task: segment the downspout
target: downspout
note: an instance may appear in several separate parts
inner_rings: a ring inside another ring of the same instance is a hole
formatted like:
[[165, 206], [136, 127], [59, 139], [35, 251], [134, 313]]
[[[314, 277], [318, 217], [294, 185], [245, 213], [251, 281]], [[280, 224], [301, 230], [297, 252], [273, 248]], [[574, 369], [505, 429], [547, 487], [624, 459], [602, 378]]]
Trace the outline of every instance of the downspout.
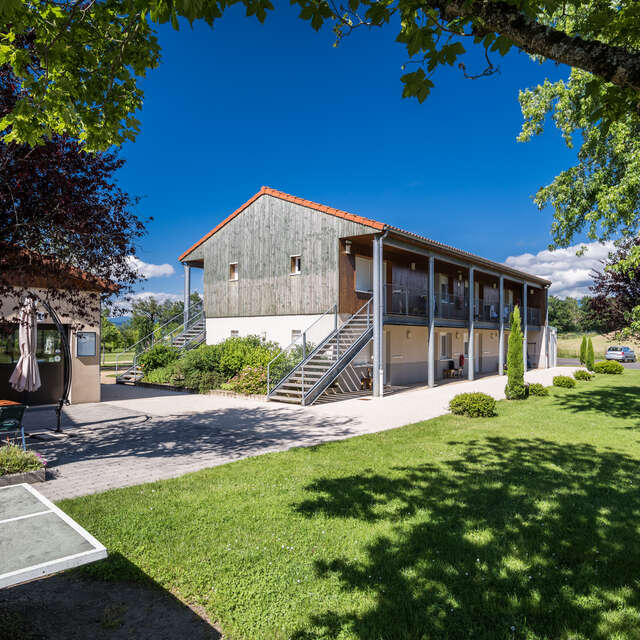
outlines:
[[383, 359], [383, 343], [384, 301], [384, 274], [383, 243], [388, 234], [388, 229], [381, 234], [375, 237], [377, 241], [374, 245], [377, 255], [374, 254], [374, 265], [376, 261], [378, 268], [374, 274], [374, 282], [377, 286], [374, 287], [374, 385], [374, 395], [383, 397], [384, 368]]

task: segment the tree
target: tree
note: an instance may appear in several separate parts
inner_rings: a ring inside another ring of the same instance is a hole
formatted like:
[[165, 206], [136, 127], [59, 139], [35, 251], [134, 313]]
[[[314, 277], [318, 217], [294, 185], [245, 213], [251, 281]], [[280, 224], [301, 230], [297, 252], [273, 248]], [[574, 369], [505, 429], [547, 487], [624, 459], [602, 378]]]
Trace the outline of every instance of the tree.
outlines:
[[[81, 285], [83, 280], [104, 284], [116, 282], [124, 293], [139, 277], [130, 260], [144, 231], [144, 224], [131, 210], [137, 201], [116, 186], [114, 175], [124, 162], [113, 152], [86, 153], [81, 144], [63, 135], [54, 135], [48, 142], [35, 148], [14, 143], [0, 142], [0, 297], [13, 296], [19, 299], [33, 282], [40, 282], [52, 303], [63, 302], [76, 308], [78, 316], [83, 319], [96, 309], [87, 309], [80, 288], [60, 289], [61, 279], [68, 275]], [[10, 112], [19, 95], [18, 83], [5, 68], [0, 67], [0, 118]], [[13, 311], [5, 306], [4, 313]]]
[[580, 348], [579, 355], [580, 364], [585, 364], [587, 360], [587, 340], [586, 336], [583, 335]]
[[633, 237], [624, 239], [616, 243], [615, 247], [601, 263], [603, 268], [591, 272], [593, 284], [590, 288], [593, 295], [590, 304], [591, 309], [601, 320], [605, 331], [618, 331], [628, 325], [627, 315], [640, 303], [640, 279], [633, 270], [619, 269], [615, 267], [628, 259], [633, 249], [640, 246], [640, 237]]
[[584, 363], [589, 371], [593, 371], [595, 362], [593, 343], [590, 336], [587, 341], [587, 345], [585, 359]]
[[[159, 64], [160, 50], [153, 26], [168, 22], [178, 29], [181, 16], [191, 22], [201, 20], [212, 26], [230, 6], [241, 5], [261, 22], [274, 7], [271, 0], [226, 0], [222, 2], [194, 2], [190, 0], [109, 0], [105, 2], [87, 2], [83, 0], [40, 0], [36, 2], [11, 1], [0, 4], [0, 64], [7, 63], [28, 93], [0, 123], [8, 141], [34, 143], [54, 133], [68, 133], [86, 142], [88, 149], [102, 149], [135, 137], [139, 124], [132, 114], [142, 105], [143, 94], [138, 84], [139, 78]], [[635, 0], [605, 3], [594, 0], [519, 0], [512, 2], [499, 0], [351, 0], [344, 5], [327, 0], [292, 0], [301, 7], [300, 17], [318, 31], [325, 24], [332, 26], [337, 43], [354, 31], [398, 24], [397, 41], [405, 45], [411, 70], [402, 76], [403, 95], [425, 100], [433, 86], [433, 73], [438, 67], [458, 65], [467, 77], [494, 74], [498, 69], [490, 56], [504, 55], [514, 46], [535, 57], [548, 59], [577, 68], [594, 80], [588, 92], [596, 108], [589, 114], [589, 122], [613, 123], [621, 113], [635, 113], [640, 87], [640, 54], [637, 50], [640, 28]], [[484, 49], [488, 66], [474, 75], [467, 72], [463, 57], [470, 46]]]
[[521, 325], [520, 311], [517, 305], [512, 312], [510, 326], [510, 333], [508, 342], [507, 363], [507, 373], [508, 379], [505, 391], [507, 399], [514, 400], [526, 398], [526, 390], [524, 379], [523, 340], [523, 336]]
[[103, 350], [110, 352], [123, 349], [125, 345], [122, 334], [114, 323], [109, 320], [108, 314], [108, 310], [104, 309], [101, 315], [101, 341]]

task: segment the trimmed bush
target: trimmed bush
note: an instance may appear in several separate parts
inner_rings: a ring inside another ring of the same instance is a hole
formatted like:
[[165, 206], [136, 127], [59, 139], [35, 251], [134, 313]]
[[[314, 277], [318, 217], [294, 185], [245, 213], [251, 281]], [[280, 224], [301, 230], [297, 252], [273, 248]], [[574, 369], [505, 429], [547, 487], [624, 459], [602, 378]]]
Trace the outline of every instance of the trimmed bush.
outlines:
[[529, 386], [529, 394], [533, 396], [538, 396], [542, 397], [544, 396], [548, 396], [549, 394], [548, 388], [539, 383], [531, 383]]
[[595, 358], [594, 355], [594, 350], [592, 340], [589, 336], [587, 343], [587, 347], [585, 363], [586, 366], [589, 371], [593, 371]]
[[587, 341], [586, 336], [583, 335], [580, 348], [579, 355], [580, 364], [584, 365], [586, 363], [587, 345]]
[[576, 382], [572, 377], [559, 375], [553, 378], [553, 385], [557, 387], [568, 388], [573, 388], [576, 386]]
[[172, 369], [169, 367], [162, 367], [145, 372], [143, 380], [145, 382], [159, 384], [166, 384], [170, 382], [172, 373]]
[[140, 355], [137, 360], [138, 363], [146, 373], [166, 366], [178, 359], [179, 353], [176, 348], [166, 344], [162, 343], [154, 346], [146, 352]]
[[225, 384], [224, 388], [240, 393], [247, 394], [266, 394], [267, 390], [267, 374], [266, 367], [262, 366], [254, 366], [256, 367], [247, 366], [239, 373]]
[[601, 361], [594, 364], [594, 373], [604, 374], [619, 375], [623, 373], [624, 369], [623, 365], [618, 362], [614, 361]]
[[470, 417], [491, 417], [497, 415], [496, 410], [496, 400], [489, 395], [477, 392], [475, 393], [464, 393], [456, 395], [450, 402], [449, 407], [452, 413], [458, 415], [464, 415]]
[[523, 336], [521, 328], [521, 321], [519, 308], [516, 306], [513, 311], [511, 318], [511, 330], [508, 342], [507, 365], [507, 372], [508, 380], [505, 391], [506, 398], [512, 400], [524, 399], [528, 396], [528, 391], [524, 381]]
[[581, 369], [574, 371], [573, 377], [577, 380], [585, 381], [589, 381], [593, 379], [594, 375], [582, 369]]

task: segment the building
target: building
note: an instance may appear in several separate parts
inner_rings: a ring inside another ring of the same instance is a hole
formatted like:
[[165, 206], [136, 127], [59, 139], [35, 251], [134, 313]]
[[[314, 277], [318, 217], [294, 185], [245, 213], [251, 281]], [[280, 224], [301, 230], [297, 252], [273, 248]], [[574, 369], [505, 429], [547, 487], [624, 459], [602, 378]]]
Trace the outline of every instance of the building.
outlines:
[[382, 395], [386, 386], [431, 384], [454, 375], [468, 377], [503, 373], [511, 312], [517, 304], [522, 310], [527, 366], [548, 367], [550, 353], [547, 314], [549, 281], [389, 225], [264, 187], [180, 256], [185, 270], [185, 297], [190, 293], [190, 268], [204, 268], [204, 298], [207, 344], [216, 343], [231, 336], [255, 334], [279, 343], [285, 350], [280, 368], [274, 363], [269, 386], [271, 398], [308, 403], [332, 385], [347, 388], [372, 386], [374, 395]]
[[[65, 384], [65, 351], [60, 329], [69, 345], [71, 372], [68, 399], [71, 403], [99, 402], [101, 398], [100, 373], [100, 294], [106, 291], [115, 292], [117, 287], [82, 272], [65, 268], [54, 283], [41, 277], [35, 278], [16, 277], [12, 285], [23, 290], [20, 300], [12, 296], [0, 298], [0, 398], [24, 403], [30, 406], [59, 403]], [[37, 306], [37, 348], [36, 353], [42, 386], [34, 392], [17, 392], [9, 385], [9, 379], [20, 357], [18, 338], [18, 316], [21, 300], [27, 296], [33, 297]], [[52, 287], [61, 292], [71, 289], [75, 292], [75, 305], [61, 297], [49, 300], [50, 308], [58, 318], [53, 318], [43, 301], [49, 299], [48, 292]]]

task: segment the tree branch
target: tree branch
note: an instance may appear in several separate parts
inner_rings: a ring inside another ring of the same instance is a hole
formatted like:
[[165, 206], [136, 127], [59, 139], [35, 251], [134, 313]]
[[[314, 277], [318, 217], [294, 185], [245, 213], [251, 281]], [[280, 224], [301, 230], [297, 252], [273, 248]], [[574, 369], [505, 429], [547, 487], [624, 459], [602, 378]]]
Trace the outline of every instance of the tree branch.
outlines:
[[591, 73], [619, 87], [640, 91], [640, 54], [623, 47], [607, 44], [597, 40], [585, 40], [579, 36], [571, 36], [563, 32], [540, 23], [520, 11], [514, 6], [503, 1], [479, 0], [472, 2], [461, 0], [426, 0], [425, 4], [438, 10], [444, 20], [449, 21], [458, 18], [469, 18], [488, 32], [493, 32], [508, 38], [518, 47], [527, 53], [541, 56]]

